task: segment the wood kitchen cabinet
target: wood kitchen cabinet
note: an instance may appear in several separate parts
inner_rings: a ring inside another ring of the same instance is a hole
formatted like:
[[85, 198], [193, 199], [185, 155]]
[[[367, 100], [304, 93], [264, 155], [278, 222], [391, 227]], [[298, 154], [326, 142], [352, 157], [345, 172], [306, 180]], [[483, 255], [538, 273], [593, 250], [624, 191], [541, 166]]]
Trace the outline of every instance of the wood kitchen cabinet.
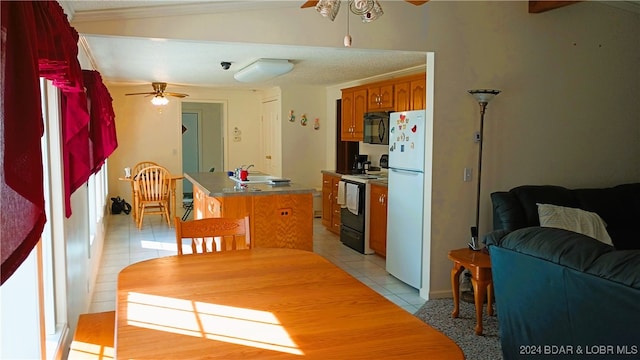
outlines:
[[330, 231], [339, 235], [341, 222], [340, 218], [341, 214], [341, 208], [337, 201], [337, 196], [338, 184], [341, 179], [339, 176], [335, 176], [328, 174], [323, 174], [322, 201], [323, 212], [322, 219], [322, 224]]
[[290, 194], [218, 197], [208, 196], [198, 186], [194, 186], [194, 219], [198, 219], [214, 217], [243, 217], [249, 214], [251, 231], [252, 247], [263, 248], [273, 247], [280, 248], [291, 248], [313, 251], [312, 237], [313, 231], [313, 203], [312, 194]]
[[394, 85], [395, 110], [396, 112], [405, 111], [426, 109], [425, 100], [426, 102], [426, 84], [425, 73], [407, 78], [403, 82], [399, 82]]
[[421, 78], [410, 81], [411, 97], [410, 96], [411, 103], [411, 109], [414, 110], [426, 109], [426, 81], [424, 73]]
[[367, 112], [377, 111], [390, 111], [394, 110], [394, 86], [392, 82], [388, 84], [373, 86], [368, 87], [367, 91], [368, 101]]
[[362, 141], [364, 127], [363, 123], [364, 113], [366, 112], [367, 98], [367, 92], [366, 88], [351, 88], [342, 90], [342, 110], [341, 137], [341, 141]]
[[387, 187], [372, 183], [370, 189], [370, 226], [369, 230], [370, 242], [370, 248], [381, 256], [386, 257], [386, 250], [387, 218]]

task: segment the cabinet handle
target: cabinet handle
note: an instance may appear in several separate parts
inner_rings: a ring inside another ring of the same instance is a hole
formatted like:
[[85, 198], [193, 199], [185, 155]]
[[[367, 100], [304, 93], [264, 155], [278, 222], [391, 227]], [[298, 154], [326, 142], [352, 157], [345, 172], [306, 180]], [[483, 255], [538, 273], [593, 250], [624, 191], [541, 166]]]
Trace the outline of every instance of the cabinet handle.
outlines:
[[268, 156], [265, 156], [265, 158], [270, 160], [272, 157], [270, 155], [266, 155]]
[[382, 204], [385, 204], [386, 202], [386, 195], [382, 194]]

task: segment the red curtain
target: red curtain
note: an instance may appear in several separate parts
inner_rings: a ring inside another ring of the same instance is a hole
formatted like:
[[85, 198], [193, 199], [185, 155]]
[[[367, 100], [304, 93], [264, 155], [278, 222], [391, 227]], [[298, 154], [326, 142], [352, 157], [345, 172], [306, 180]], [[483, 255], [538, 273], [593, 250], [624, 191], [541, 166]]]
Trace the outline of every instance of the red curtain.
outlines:
[[[62, 8], [56, 1], [1, 1], [1, 47], [2, 65], [0, 83], [0, 101], [2, 109], [0, 129], [0, 145], [2, 152], [0, 163], [2, 174], [0, 184], [0, 257], [2, 262], [0, 270], [1, 283], [5, 282], [15, 271], [28, 255], [39, 240], [45, 223], [41, 139], [44, 130], [41, 107], [39, 77], [50, 79], [62, 92], [62, 127], [66, 209], [67, 218], [71, 214], [70, 195], [84, 183], [97, 168], [94, 159], [101, 164], [117, 145], [114, 125], [103, 126], [99, 120], [94, 138], [106, 136], [110, 141], [101, 141], [102, 146], [92, 160], [93, 147], [90, 141], [90, 121], [83, 81], [83, 75], [78, 60], [78, 33], [70, 26]], [[105, 111], [105, 120], [109, 125], [114, 118], [112, 109]], [[107, 100], [97, 99], [97, 103], [106, 104]], [[108, 134], [113, 128], [113, 138], [103, 134]]]
[[89, 136], [92, 146], [92, 173], [97, 173], [107, 159], [117, 147], [117, 142], [115, 122], [115, 115], [112, 105], [112, 99], [107, 89], [103, 83], [100, 73], [93, 70], [83, 70], [83, 79], [89, 102], [90, 121]]

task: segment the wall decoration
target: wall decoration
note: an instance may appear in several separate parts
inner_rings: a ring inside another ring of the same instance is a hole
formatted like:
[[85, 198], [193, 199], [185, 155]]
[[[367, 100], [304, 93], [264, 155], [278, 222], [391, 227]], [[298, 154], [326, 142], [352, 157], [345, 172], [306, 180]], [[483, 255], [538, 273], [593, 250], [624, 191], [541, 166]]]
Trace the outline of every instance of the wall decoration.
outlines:
[[314, 123], [314, 130], [319, 130], [320, 127], [319, 118], [315, 118]]
[[295, 122], [295, 119], [294, 110], [290, 110], [289, 115], [289, 121], [291, 122]]
[[307, 120], [308, 122], [306, 115], [307, 114], [302, 114], [300, 122], [302, 126], [306, 126], [307, 124]]
[[240, 142], [241, 140], [241, 131], [237, 128], [239, 127], [234, 127], [233, 136], [233, 141], [236, 142]]

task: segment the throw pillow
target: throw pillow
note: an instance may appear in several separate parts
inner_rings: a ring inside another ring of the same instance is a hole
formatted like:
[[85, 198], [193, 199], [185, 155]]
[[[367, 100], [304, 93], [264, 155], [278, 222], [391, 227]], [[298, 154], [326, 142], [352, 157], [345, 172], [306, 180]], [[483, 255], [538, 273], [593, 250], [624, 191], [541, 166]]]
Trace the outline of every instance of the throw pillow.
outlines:
[[606, 229], [606, 224], [602, 218], [596, 213], [587, 211], [580, 209], [548, 204], [541, 204], [537, 203], [540, 224], [541, 226], [559, 228], [583, 234], [589, 236], [609, 245], [612, 245], [612, 241]]

